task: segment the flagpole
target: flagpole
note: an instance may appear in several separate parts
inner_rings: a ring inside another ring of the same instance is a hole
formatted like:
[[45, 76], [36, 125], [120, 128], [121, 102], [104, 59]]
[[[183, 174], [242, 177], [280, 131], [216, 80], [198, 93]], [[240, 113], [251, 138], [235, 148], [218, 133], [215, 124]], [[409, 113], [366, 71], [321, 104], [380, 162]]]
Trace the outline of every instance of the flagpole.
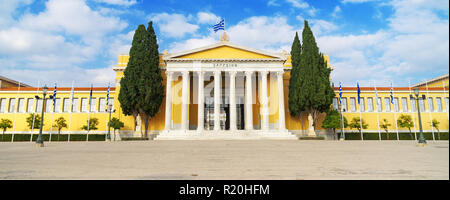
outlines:
[[360, 121], [360, 127], [361, 133], [360, 131], [361, 137], [362, 142], [363, 140], [363, 136], [362, 121], [361, 107], [360, 100], [360, 89], [359, 84], [357, 81], [358, 91], [358, 103], [359, 107]]
[[[448, 113], [449, 110], [448, 106], [445, 104], [445, 94], [446, 94], [445, 87], [445, 81], [442, 82], [443, 86], [444, 96], [443, 101], [441, 101], [441, 108], [444, 106], [442, 106], [444, 103], [446, 106], [446, 108], [447, 112]], [[449, 119], [449, 114], [448, 114], [447, 115], [448, 121]]]
[[71, 130], [72, 113], [73, 107], [74, 91], [74, 80], [72, 81], [71, 94], [71, 98], [69, 118], [68, 133], [68, 142], [70, 142]]
[[[393, 81], [391, 81], [391, 86], [392, 96], [392, 100], [394, 107], [394, 120], [396, 127], [397, 140], [399, 141], [399, 137], [398, 126], [396, 114], [397, 111], [395, 107], [395, 103], [393, 95], [394, 91], [393, 93]], [[398, 105], [398, 102], [397, 103]]]
[[51, 121], [50, 133], [49, 138], [49, 142], [51, 142], [52, 133], [53, 125], [53, 119], [54, 119], [53, 117], [55, 109], [56, 97], [56, 91], [57, 83], [55, 83], [55, 85], [53, 93], [53, 105]]
[[[32, 142], [34, 127], [35, 121], [36, 112], [38, 105], [38, 99], [34, 99], [36, 100], [36, 107], [33, 111], [33, 117], [32, 128], [31, 133], [30, 142]], [[38, 80], [38, 84], [37, 84], [38, 86], [36, 90], [36, 94], [37, 96], [38, 92], [40, 85], [40, 80]]]
[[375, 80], [374, 81], [374, 85], [376, 97], [375, 96], [376, 105], [377, 121], [378, 129], [379, 137], [379, 141], [381, 141], [381, 133], [380, 126], [379, 111], [378, 97], [377, 92]]
[[[109, 110], [108, 104], [109, 106], [109, 96], [110, 86], [110, 82], [108, 82], [108, 85], [107, 96], [105, 104], [106, 104], [106, 108], [103, 108], [106, 110], [107, 107]], [[106, 128], [105, 137], [105, 141], [107, 141], [108, 127], [108, 122], [109, 124], [108, 117], [108, 111], [107, 114], [105, 118], [106, 118], [106, 126], [105, 130]]]
[[90, 128], [90, 116], [91, 108], [92, 92], [92, 85], [91, 83], [91, 87], [89, 101], [88, 117], [87, 131], [86, 142], [88, 141], [89, 132]]
[[[429, 106], [430, 105], [427, 99], [428, 105], [428, 109], [430, 118], [430, 124], [432, 131], [433, 141], [435, 141], [434, 130], [432, 118], [432, 111], [430, 107]], [[428, 84], [427, 86], [428, 79], [426, 82], [426, 86], [427, 96], [429, 98], [428, 88]], [[424, 105], [425, 103], [425, 98], [424, 100]]]
[[342, 133], [341, 137], [344, 141], [345, 139], [345, 129], [344, 124], [343, 109], [341, 97], [342, 97], [342, 88], [341, 83], [340, 81], [339, 92], [339, 101], [341, 109], [341, 135]]
[[[417, 140], [417, 134], [415, 120], [415, 115], [413, 114], [411, 114], [413, 119], [414, 130], [415, 136], [415, 140]], [[410, 80], [408, 80], [409, 93], [411, 97], [412, 94], [410, 84]], [[411, 107], [409, 111], [412, 112], [412, 105], [411, 103]], [[409, 101], [412, 102], [414, 101]], [[416, 107], [417, 109], [417, 106]]]
[[20, 85], [20, 81], [19, 83], [18, 90], [16, 95], [17, 103], [17, 109], [14, 108], [14, 120], [13, 129], [11, 142], [15, 141], [14, 140], [15, 131], [16, 119], [17, 110], [19, 109], [19, 97]]

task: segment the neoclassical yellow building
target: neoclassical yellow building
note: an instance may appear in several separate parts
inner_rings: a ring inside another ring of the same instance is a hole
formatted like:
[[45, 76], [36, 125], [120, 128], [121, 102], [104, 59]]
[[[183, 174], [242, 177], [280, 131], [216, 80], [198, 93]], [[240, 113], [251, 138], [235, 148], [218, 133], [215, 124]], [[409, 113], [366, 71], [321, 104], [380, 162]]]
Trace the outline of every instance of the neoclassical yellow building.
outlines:
[[[289, 54], [285, 52], [279, 53], [271, 53], [237, 45], [229, 42], [228, 36], [224, 35], [218, 43], [204, 47], [176, 53], [163, 52], [160, 56], [160, 66], [166, 91], [159, 113], [150, 120], [149, 130], [153, 134], [157, 134], [157, 139], [295, 139], [300, 135], [307, 135], [309, 127], [309, 122], [307, 112], [300, 117], [291, 117], [288, 108], [288, 88], [291, 66]], [[414, 131], [418, 133], [418, 121], [415, 102], [410, 100], [412, 87], [393, 87], [394, 104], [390, 103], [390, 87], [361, 87], [361, 105], [357, 103], [357, 87], [343, 87], [342, 103], [345, 117], [350, 121], [354, 117], [362, 117], [368, 124], [368, 128], [363, 132], [384, 134], [384, 130], [379, 128], [380, 121], [387, 119], [391, 125], [388, 131], [399, 133], [407, 132], [407, 129], [399, 127], [395, 120], [402, 114], [411, 115], [414, 121]], [[68, 121], [68, 127], [62, 130], [62, 134], [86, 134], [87, 131], [81, 129], [89, 117], [99, 119], [98, 129], [89, 131], [89, 134], [104, 134], [107, 130], [108, 114], [105, 110], [107, 88], [94, 88], [92, 106], [88, 105], [90, 88], [76, 87], [74, 91], [74, 101], [72, 107], [71, 88], [58, 88], [55, 108], [51, 100], [46, 102], [46, 112], [43, 130], [45, 134], [58, 132], [52, 125], [52, 121], [62, 116]], [[11, 87], [0, 89], [0, 119], [7, 118], [14, 122], [13, 128], [7, 129], [6, 133], [22, 134], [37, 133], [37, 129], [31, 130], [26, 123], [26, 118], [32, 113], [40, 113], [43, 103], [34, 99], [35, 95], [42, 93], [41, 88], [31, 87]], [[449, 107], [449, 79], [448, 74], [413, 86], [420, 87], [420, 93], [426, 95], [426, 100], [419, 103], [422, 114], [422, 124], [425, 132], [437, 132], [430, 124], [432, 118], [440, 121], [439, 128], [440, 132], [449, 132]], [[116, 111], [112, 116], [120, 119], [126, 126], [119, 131], [122, 137], [140, 137], [143, 125], [140, 119], [135, 124], [133, 117], [123, 115], [117, 95], [120, 91], [120, 82], [129, 59], [129, 55], [119, 55], [118, 64], [113, 69], [116, 73], [116, 87], [110, 89], [110, 100]], [[332, 139], [331, 132], [320, 128], [324, 113], [320, 118], [315, 130], [316, 134]], [[337, 109], [338, 99], [334, 98], [333, 107]], [[357, 131], [345, 128], [348, 133]], [[340, 91], [335, 87], [336, 97]], [[53, 92], [51, 87], [49, 93]]]

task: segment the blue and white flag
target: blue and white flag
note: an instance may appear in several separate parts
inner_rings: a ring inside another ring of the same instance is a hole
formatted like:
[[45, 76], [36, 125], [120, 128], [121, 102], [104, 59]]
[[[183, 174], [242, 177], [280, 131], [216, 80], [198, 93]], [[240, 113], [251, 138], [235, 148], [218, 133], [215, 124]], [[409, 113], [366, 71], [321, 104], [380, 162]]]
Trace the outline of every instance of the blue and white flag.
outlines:
[[93, 90], [93, 85], [91, 84], [90, 92], [89, 103], [89, 107], [91, 107], [91, 103]]
[[108, 84], [107, 96], [106, 101], [106, 105], [108, 108], [109, 102], [109, 98], [110, 88], [110, 84]]
[[390, 100], [392, 101], [389, 101], [393, 104], [394, 104], [393, 91], [392, 82], [391, 84], [390, 95]]
[[360, 92], [359, 82], [357, 82], [357, 90], [358, 100], [358, 104], [360, 104], [360, 96], [361, 90]]
[[57, 88], [57, 84], [55, 83], [54, 91], [53, 96], [53, 107], [55, 107], [56, 101]]
[[225, 22], [223, 18], [221, 21], [213, 26], [214, 31], [216, 32], [220, 30], [225, 30]]
[[342, 89], [341, 82], [339, 82], [339, 101], [341, 105], [342, 103], [341, 99], [342, 97]]

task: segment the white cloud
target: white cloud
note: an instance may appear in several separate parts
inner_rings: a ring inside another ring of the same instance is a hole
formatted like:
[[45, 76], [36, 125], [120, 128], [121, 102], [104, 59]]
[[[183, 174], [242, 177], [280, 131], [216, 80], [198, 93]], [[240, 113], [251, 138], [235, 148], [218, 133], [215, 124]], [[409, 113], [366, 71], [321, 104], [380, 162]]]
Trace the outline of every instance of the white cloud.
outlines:
[[341, 1], [343, 4], [350, 3], [363, 3], [373, 1], [377, 1], [375, 0], [343, 0]]
[[335, 7], [331, 15], [331, 16], [335, 18], [339, 17], [342, 12], [341, 8], [339, 7], [341, 6], [335, 6]]
[[323, 35], [329, 33], [338, 29], [338, 26], [330, 22], [324, 20], [314, 19], [309, 21], [309, 22], [311, 25], [311, 29], [316, 37], [317, 36]]
[[275, 1], [277, 0], [269, 0], [267, 4], [267, 5], [272, 6], [281, 6]]
[[304, 8], [309, 8], [309, 4], [305, 2], [302, 0], [286, 0], [287, 2], [292, 4], [294, 7], [299, 8], [306, 9]]
[[135, 0], [96, 0], [96, 2], [99, 2], [113, 5], [126, 6], [127, 6], [127, 7], [135, 4], [138, 2]]
[[203, 24], [213, 24], [218, 22], [219, 18], [219, 17], [212, 13], [204, 12], [199, 12], [197, 13], [198, 23]]
[[199, 27], [199, 26], [194, 24], [188, 23], [188, 19], [193, 17], [191, 16], [185, 17], [185, 16], [181, 14], [176, 14], [160, 13], [149, 17], [152, 21], [157, 22], [157, 24], [160, 30], [164, 36], [171, 37], [182, 37], [186, 35], [187, 34], [191, 34], [196, 32]]
[[[126, 50], [131, 41], [129, 34], [119, 34], [128, 24], [114, 16], [106, 16], [97, 10], [93, 10], [83, 1], [67, 1], [51, 0], [45, 3], [45, 9], [37, 14], [32, 14], [27, 12], [17, 19], [5, 26], [0, 27], [0, 54], [7, 57], [0, 57], [0, 74], [33, 84], [37, 79], [48, 80], [72, 80], [99, 81], [102, 76], [96, 75], [99, 70], [93, 69], [86, 69], [86, 64], [90, 66], [96, 65], [90, 62], [99, 61], [98, 57], [105, 56], [112, 63], [117, 63], [117, 55], [112, 55], [114, 50]], [[114, 81], [114, 75], [109, 78]], [[16, 11], [9, 11], [10, 15]]]

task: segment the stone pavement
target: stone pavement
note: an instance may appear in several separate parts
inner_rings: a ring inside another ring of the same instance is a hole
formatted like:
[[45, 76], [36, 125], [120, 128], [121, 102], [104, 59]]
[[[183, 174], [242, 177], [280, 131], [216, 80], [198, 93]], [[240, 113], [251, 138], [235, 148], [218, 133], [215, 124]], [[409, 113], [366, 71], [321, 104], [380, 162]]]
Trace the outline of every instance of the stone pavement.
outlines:
[[449, 179], [449, 141], [436, 142], [428, 141], [428, 147], [417, 147], [414, 141], [341, 141], [257, 140], [215, 140], [213, 141], [150, 141], [92, 142], [46, 142], [44, 148], [37, 148], [34, 143], [25, 142], [7, 143], [0, 143], [0, 179], [203, 179], [288, 179], [292, 180], [317, 179]]

